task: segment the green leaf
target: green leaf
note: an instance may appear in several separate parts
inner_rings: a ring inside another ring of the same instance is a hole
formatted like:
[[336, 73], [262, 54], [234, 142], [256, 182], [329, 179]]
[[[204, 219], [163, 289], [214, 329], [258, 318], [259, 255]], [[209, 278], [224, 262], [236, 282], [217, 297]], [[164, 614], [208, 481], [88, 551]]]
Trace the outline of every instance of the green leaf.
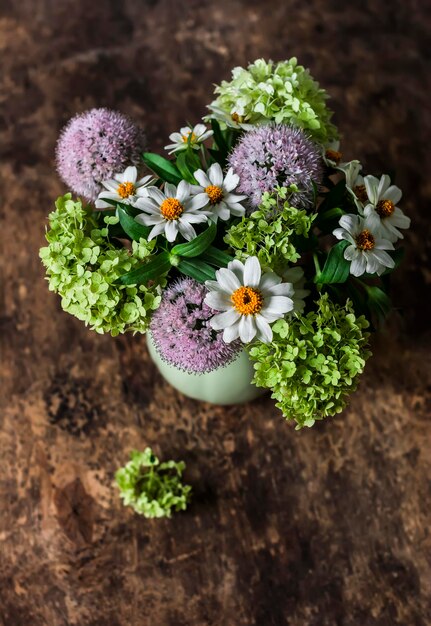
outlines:
[[176, 165], [184, 179], [188, 182], [192, 184], [196, 184], [197, 182], [194, 177], [194, 172], [195, 172], [202, 167], [200, 160], [196, 153], [192, 150], [186, 150], [179, 153], [176, 160]]
[[216, 236], [217, 228], [215, 223], [211, 223], [208, 228], [194, 239], [192, 241], [174, 246], [171, 251], [173, 255], [190, 258], [199, 256], [205, 251], [212, 242]]
[[370, 311], [377, 319], [378, 323], [382, 323], [392, 309], [392, 304], [390, 299], [386, 293], [383, 290], [376, 286], [370, 286], [364, 284], [367, 293], [368, 301], [368, 306]]
[[325, 232], [331, 232], [338, 224], [340, 218], [345, 212], [339, 207], [329, 208], [322, 212], [320, 210], [314, 223], [319, 229]]
[[209, 246], [201, 256], [200, 254], [200, 259], [209, 264], [218, 267], [216, 268], [226, 267], [230, 262], [234, 260], [230, 255], [224, 252], [213, 246]]
[[181, 173], [173, 162], [166, 159], [158, 154], [145, 152], [142, 156], [143, 160], [148, 167], [165, 181], [177, 185], [182, 179]]
[[350, 270], [350, 262], [344, 258], [344, 250], [351, 244], [346, 241], [339, 241], [330, 251], [328, 255], [323, 269], [319, 275], [315, 277], [315, 282], [319, 284], [323, 284], [344, 283], [349, 276]]
[[165, 252], [162, 252], [147, 263], [131, 271], [120, 276], [117, 281], [119, 284], [128, 285], [144, 284], [165, 274], [170, 270], [171, 266], [169, 253]]
[[214, 140], [221, 153], [228, 153], [228, 147], [223, 134], [220, 128], [219, 122], [213, 118], [211, 120], [211, 125], [214, 135], [213, 134]]
[[125, 233], [133, 240], [138, 241], [142, 238], [146, 239], [150, 231], [150, 228], [140, 224], [122, 208], [118, 206], [117, 210], [117, 214], [120, 220], [120, 223]]
[[202, 261], [195, 259], [194, 258], [192, 262], [185, 259], [180, 261], [178, 265], [178, 269], [184, 274], [192, 278], [193, 278], [199, 282], [203, 283], [207, 280], [215, 280], [215, 270], [209, 265]]

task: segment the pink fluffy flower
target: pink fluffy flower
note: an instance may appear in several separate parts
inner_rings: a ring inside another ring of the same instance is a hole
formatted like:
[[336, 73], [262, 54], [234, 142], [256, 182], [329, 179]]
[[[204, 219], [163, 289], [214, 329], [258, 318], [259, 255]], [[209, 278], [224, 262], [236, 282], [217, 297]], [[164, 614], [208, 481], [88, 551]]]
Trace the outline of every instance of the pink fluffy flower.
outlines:
[[140, 155], [145, 145], [145, 136], [142, 130], [127, 117], [119, 112], [103, 108], [94, 108], [71, 119], [62, 131], [57, 144], [56, 153], [57, 168], [60, 176], [73, 192], [90, 200], [94, 201], [102, 189], [101, 182], [111, 178], [116, 174], [123, 171], [128, 165], [136, 165], [139, 161]]
[[322, 166], [321, 151], [313, 141], [300, 129], [292, 126], [280, 124], [269, 124], [257, 127], [244, 134], [229, 157], [229, 164], [240, 179], [237, 192], [245, 194], [249, 197], [252, 207], [256, 207], [260, 204], [262, 196], [265, 191], [272, 192], [277, 186], [286, 187], [295, 184], [299, 191], [291, 195], [290, 202], [293, 206], [304, 208], [312, 206], [314, 185], [319, 186], [323, 174]]
[[161, 357], [170, 364], [190, 373], [205, 373], [226, 365], [236, 357], [241, 349], [241, 345], [237, 340], [227, 345], [223, 340], [223, 333], [215, 331], [209, 323], [215, 312], [203, 301], [208, 292], [205, 286], [190, 278], [183, 278], [170, 286], [164, 291], [160, 307], [154, 312], [151, 323], [151, 332], [153, 341]]

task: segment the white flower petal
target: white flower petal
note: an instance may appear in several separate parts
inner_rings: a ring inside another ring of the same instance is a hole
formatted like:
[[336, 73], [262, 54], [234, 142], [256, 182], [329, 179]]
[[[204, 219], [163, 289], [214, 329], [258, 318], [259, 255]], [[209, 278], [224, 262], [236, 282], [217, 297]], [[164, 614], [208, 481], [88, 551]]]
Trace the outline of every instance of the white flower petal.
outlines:
[[220, 164], [217, 163], [213, 163], [208, 170], [207, 174], [212, 184], [216, 186], [221, 187], [223, 182], [223, 173]]
[[270, 289], [281, 282], [281, 277], [276, 274], [272, 272], [266, 272], [262, 277], [260, 281], [259, 289], [263, 292], [269, 292]]
[[226, 174], [223, 185], [223, 189], [227, 192], [233, 191], [238, 185], [239, 183], [239, 177], [238, 175], [234, 173], [233, 168], [229, 168], [228, 172]]
[[194, 173], [194, 177], [203, 188], [205, 188], [211, 185], [211, 182], [203, 170], [200, 169], [195, 172]]
[[166, 221], [165, 224], [165, 231], [166, 237], [169, 242], [173, 242], [176, 238], [178, 233], [178, 228], [179, 226], [176, 220], [172, 220], [170, 221]]
[[[275, 296], [285, 296], [289, 298], [292, 298], [295, 292], [293, 285], [290, 283], [284, 282], [286, 283], [282, 283], [275, 285], [268, 289], [264, 295], [268, 295], [268, 297]], [[261, 286], [260, 288], [263, 292]]]
[[180, 201], [178, 202], [184, 203], [190, 195], [190, 185], [187, 181], [183, 180], [179, 182], [179, 184], [176, 191], [176, 198]]
[[153, 239], [162, 233], [165, 229], [165, 224], [166, 223], [162, 222], [159, 224], [155, 225], [148, 235], [148, 241], [149, 241]]
[[245, 263], [244, 268], [244, 285], [257, 288], [259, 285], [261, 277], [261, 267], [257, 257], [248, 257]]
[[180, 218], [178, 221], [178, 227], [180, 232], [184, 238], [188, 241], [189, 241], [193, 240], [196, 236], [196, 232], [192, 225], [187, 221], [183, 220], [185, 219]]
[[235, 340], [238, 339], [239, 335], [239, 320], [238, 322], [228, 327], [226, 327], [223, 333], [223, 341], [226, 343], [230, 343]]
[[277, 315], [281, 317], [286, 313], [293, 309], [293, 302], [291, 298], [283, 296], [271, 296], [264, 299], [264, 305], [262, 308], [261, 313], [266, 319], [266, 313], [273, 315]]
[[357, 277], [361, 276], [366, 270], [366, 260], [365, 256], [362, 252], [360, 255], [351, 262], [350, 271], [351, 274]]
[[177, 190], [176, 186], [170, 183], [166, 182], [164, 186], [164, 193], [167, 198], [176, 198]]
[[224, 311], [232, 308], [232, 302], [229, 296], [225, 292], [215, 291], [211, 291], [206, 295], [205, 299], [205, 303], [210, 307], [215, 310], [220, 311]]
[[239, 321], [241, 317], [239, 313], [232, 308], [222, 313], [218, 314], [211, 318], [211, 327], [215, 330], [221, 330], [233, 325]]
[[385, 199], [392, 201], [394, 205], [397, 205], [400, 200], [401, 200], [402, 196], [402, 192], [397, 186], [393, 185], [392, 185], [386, 190], [385, 195]]
[[222, 290], [229, 294], [231, 294], [235, 291], [240, 288], [241, 284], [238, 278], [234, 272], [226, 268], [222, 268], [216, 271], [216, 278]]
[[198, 194], [189, 198], [186, 203], [186, 207], [191, 211], [196, 211], [207, 206], [209, 204], [208, 197], [206, 193], [201, 193], [203, 194]]
[[273, 333], [271, 328], [268, 323], [261, 315], [257, 314], [255, 317], [255, 321], [258, 333], [257, 334], [258, 339], [265, 343], [270, 343], [273, 338]]
[[147, 188], [148, 190], [148, 196], [154, 200], [157, 204], [157, 205], [161, 205], [164, 201], [166, 197], [157, 187], [153, 186]]
[[356, 234], [359, 227], [360, 222], [360, 218], [356, 215], [352, 214], [348, 214], [342, 216], [339, 221], [340, 226], [346, 230], [351, 234]]
[[250, 315], [244, 315], [240, 317], [239, 326], [239, 337], [243, 343], [249, 343], [255, 336], [257, 332], [256, 324], [255, 323], [254, 316]]
[[235, 275], [238, 279], [240, 284], [244, 284], [244, 264], [240, 261], [237, 259], [232, 260], [234, 261], [229, 262], [228, 267], [229, 270], [235, 274]]
[[128, 167], [127, 167], [123, 174], [123, 182], [128, 182], [135, 183], [137, 179], [137, 168], [134, 166], [130, 166]]

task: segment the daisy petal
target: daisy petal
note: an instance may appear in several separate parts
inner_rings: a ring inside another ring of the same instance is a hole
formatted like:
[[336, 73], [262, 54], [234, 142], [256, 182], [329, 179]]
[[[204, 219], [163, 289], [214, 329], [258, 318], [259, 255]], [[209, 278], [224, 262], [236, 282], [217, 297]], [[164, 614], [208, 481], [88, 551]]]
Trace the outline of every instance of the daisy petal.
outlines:
[[239, 335], [239, 322], [236, 323], [228, 327], [226, 327], [223, 333], [223, 339], [225, 343], [230, 343], [235, 340], [238, 339]]
[[243, 343], [249, 343], [255, 336], [257, 331], [253, 315], [244, 315], [240, 317], [239, 326], [239, 334], [240, 338]]
[[245, 263], [244, 270], [244, 285], [252, 287], [258, 287], [261, 277], [261, 269], [260, 264], [257, 257], [248, 257]]
[[172, 220], [170, 221], [166, 221], [165, 224], [165, 231], [166, 237], [169, 242], [173, 242], [176, 238], [178, 233], [178, 224], [176, 220]]
[[271, 328], [267, 321], [260, 315], [255, 315], [255, 321], [258, 333], [258, 338], [264, 343], [270, 343], [273, 338], [273, 333]]
[[239, 313], [232, 308], [230, 309], [213, 317], [212, 317], [210, 322], [211, 326], [214, 330], [221, 330], [233, 325], [234, 324], [239, 321], [241, 317]]
[[229, 294], [231, 294], [236, 290], [240, 288], [241, 284], [238, 278], [234, 272], [226, 268], [222, 268], [216, 271], [216, 277], [221, 289]]
[[224, 311], [232, 308], [232, 303], [229, 297], [226, 293], [218, 291], [211, 291], [206, 295], [205, 299], [205, 303], [211, 308], [217, 311]]

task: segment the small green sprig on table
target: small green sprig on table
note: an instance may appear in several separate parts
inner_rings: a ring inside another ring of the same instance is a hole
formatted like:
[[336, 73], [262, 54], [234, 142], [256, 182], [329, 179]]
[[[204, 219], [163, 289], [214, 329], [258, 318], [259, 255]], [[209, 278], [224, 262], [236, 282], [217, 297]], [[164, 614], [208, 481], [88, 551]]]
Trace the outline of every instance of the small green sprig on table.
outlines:
[[131, 460], [116, 472], [115, 479], [120, 490], [120, 494], [124, 505], [132, 507], [135, 512], [149, 518], [171, 517], [173, 512], [181, 511], [186, 509], [191, 497], [191, 487], [182, 483], [182, 475], [185, 469], [184, 461], [176, 462], [172, 460], [160, 462], [151, 449], [148, 447], [142, 452], [135, 450], [130, 453]]

